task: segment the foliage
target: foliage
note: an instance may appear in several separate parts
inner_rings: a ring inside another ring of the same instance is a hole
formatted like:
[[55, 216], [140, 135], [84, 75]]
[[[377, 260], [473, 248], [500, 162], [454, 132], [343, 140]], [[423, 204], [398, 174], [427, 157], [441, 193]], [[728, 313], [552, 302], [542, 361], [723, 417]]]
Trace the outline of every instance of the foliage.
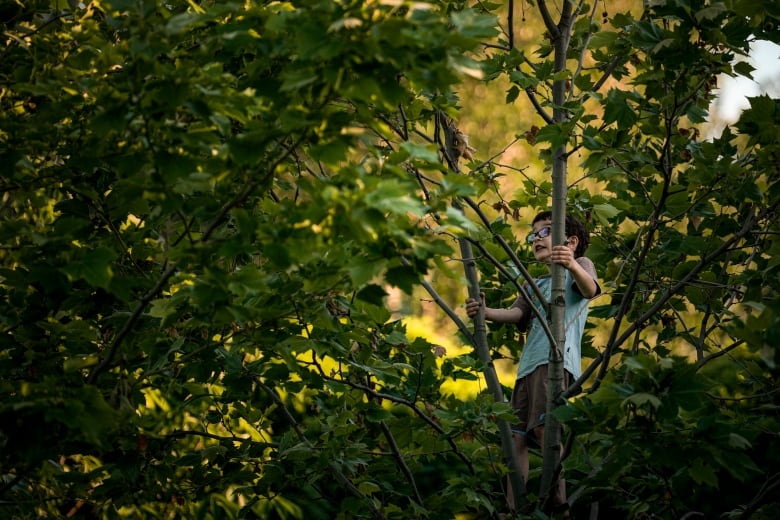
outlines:
[[[386, 298], [391, 289], [410, 294], [455, 254], [450, 236], [470, 236], [497, 260], [480, 262], [489, 299], [513, 299], [513, 287], [499, 271], [509, 258], [491, 237], [517, 244], [506, 218], [481, 227], [451, 208], [451, 202], [498, 193], [496, 165], [471, 161], [469, 176], [449, 174], [441, 155], [440, 115], [458, 118], [458, 82], [465, 77], [510, 78], [517, 90], [544, 98], [552, 69], [543, 45], [533, 59], [497, 29], [500, 6], [452, 1], [158, 2], [111, 0], [86, 3], [5, 3], [0, 10], [5, 42], [0, 61], [0, 334], [0, 510], [8, 517], [384, 518], [490, 516], [504, 505], [496, 420], [511, 418], [507, 405], [482, 394], [467, 400], [441, 392], [443, 381], [477, 377], [483, 366], [471, 353], [448, 359], [430, 340], [412, 337]], [[570, 189], [571, 207], [594, 226], [593, 257], [611, 300], [593, 310], [608, 339], [591, 336], [592, 377], [586, 395], [557, 412], [577, 441], [566, 465], [578, 512], [598, 503], [605, 511], [670, 518], [694, 511], [710, 514], [769, 514], [776, 477], [776, 348], [780, 309], [777, 251], [779, 101], [759, 96], [734, 127], [709, 143], [698, 139], [717, 73], [749, 73], [731, 65], [750, 38], [777, 39], [775, 7], [745, 0], [713, 5], [702, 2], [657, 3], [640, 16], [616, 14], [610, 30], [600, 30], [587, 12], [578, 11], [570, 58], [585, 65], [570, 77], [569, 122], [547, 126], [531, 137], [543, 158], [547, 146], [571, 143], [598, 190]], [[547, 206], [545, 187], [527, 179], [527, 191], [498, 209]], [[494, 343], [514, 341], [513, 330], [491, 330]], [[605, 90], [602, 75], [623, 81]]]
[[[448, 484], [448, 494], [484, 479], [483, 446], [450, 440], [475, 426], [443, 414], [462, 405], [439, 394], [440, 375], [432, 346], [423, 340], [411, 341], [383, 305], [385, 283], [409, 290], [434, 256], [450, 253], [450, 246], [418, 225], [441, 201], [419, 201], [406, 164], [440, 169], [434, 148], [412, 143], [389, 147], [398, 104], [404, 104], [410, 128], [452, 105], [446, 94], [462, 69], [475, 67], [464, 53], [493, 32], [494, 19], [454, 7], [325, 2], [177, 4], [115, 1], [62, 10], [46, 5], [16, 6], [3, 23], [13, 34], [3, 56], [3, 375], [2, 436], [5, 509], [20, 518], [85, 510], [103, 518], [128, 514], [158, 516], [321, 518], [368, 515], [399, 516], [416, 497], [403, 472], [421, 474], [445, 464], [462, 470], [461, 483]], [[424, 493], [432, 510], [466, 509], [480, 505], [437, 498], [436, 487]]]

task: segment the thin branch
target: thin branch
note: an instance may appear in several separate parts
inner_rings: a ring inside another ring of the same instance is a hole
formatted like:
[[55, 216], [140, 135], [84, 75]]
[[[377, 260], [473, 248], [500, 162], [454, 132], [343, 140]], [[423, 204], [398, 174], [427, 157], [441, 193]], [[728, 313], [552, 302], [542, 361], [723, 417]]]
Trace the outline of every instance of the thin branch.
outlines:
[[[509, 423], [502, 419], [497, 419], [497, 424], [501, 442], [502, 454], [509, 471], [508, 477], [511, 482], [512, 493], [510, 502], [519, 508], [525, 503], [527, 491], [520, 469], [514, 440]], [[484, 365], [483, 373], [489, 390], [492, 394], [495, 402], [505, 402], [505, 397], [497, 376], [487, 340], [484, 310], [481, 305], [474, 320], [473, 345], [480, 360]], [[438, 112], [436, 119], [441, 121], [441, 128], [444, 134], [444, 142], [441, 141], [441, 133], [437, 134], [439, 146], [444, 158], [450, 169], [455, 174], [459, 174], [456, 140], [456, 129], [452, 120], [442, 112]], [[480, 298], [479, 280], [471, 242], [463, 237], [458, 240], [463, 261], [464, 273], [467, 281], [468, 293], [470, 297], [476, 299]], [[463, 212], [463, 207], [458, 199], [452, 202], [453, 209]]]
[[708, 392], [705, 392], [705, 395], [710, 398], [717, 401], [726, 402], [740, 402], [752, 400], [757, 399], [761, 399], [770, 397], [780, 392], [780, 388], [774, 388], [765, 392], [737, 397], [726, 397], [718, 396]]
[[248, 198], [260, 185], [272, 178], [276, 167], [289, 157], [306, 136], [305, 132], [299, 136], [297, 140], [293, 143], [266, 168], [266, 174], [259, 179], [249, 182], [242, 191], [237, 194], [233, 199], [224, 204], [211, 223], [205, 230], [201, 239], [201, 243], [208, 241], [212, 234], [223, 221], [228, 212]]
[[[718, 327], [722, 315], [717, 315], [712, 304], [708, 297], [705, 312], [701, 320], [700, 332], [695, 345], [697, 358], [699, 364], [704, 358], [704, 348], [706, 338]], [[727, 267], [731, 253], [727, 253], [725, 261], [718, 278], [725, 283], [721, 284], [725, 287], [729, 277]], [[708, 326], [708, 322], [712, 316], [714, 321], [712, 327]], [[725, 312], [728, 307], [725, 304], [721, 312]]]
[[[600, 79], [595, 83], [592, 89], [594, 91], [598, 91], [606, 82], [612, 75], [612, 74], [619, 64], [624, 63], [628, 58], [624, 56], [615, 56], [609, 63]], [[586, 97], [586, 99], [591, 97], [589, 93]]]
[[[481, 44], [484, 49], [498, 49], [504, 51], [511, 51], [514, 47], [514, 0], [509, 0], [507, 7], [507, 20], [506, 29], [499, 20], [498, 24], [501, 30], [507, 37], [507, 45], [501, 45], [488, 42], [482, 42]], [[477, 0], [477, 5], [484, 7], [482, 0]], [[485, 10], [490, 11], [490, 8]]]
[[[703, 257], [683, 278], [670, 288], [646, 311], [631, 324], [610, 346], [620, 345], [638, 328], [639, 328], [653, 315], [664, 306], [669, 299], [683, 288], [700, 272], [716, 258], [730, 249], [733, 244], [739, 241], [749, 233], [755, 221], [755, 217], [751, 215], [746, 218], [745, 223], [740, 231], [736, 233], [713, 252]], [[780, 204], [780, 199], [774, 205]]]
[[[473, 344], [474, 339], [473, 335], [468, 327], [453, 310], [440, 296], [432, 285], [424, 279], [420, 279], [421, 283], [433, 300], [447, 315], [456, 325], [461, 333]], [[410, 264], [406, 258], [402, 257], [401, 260], [404, 266], [409, 266]]]
[[539, 116], [544, 120], [546, 124], [554, 124], [553, 117], [546, 111], [544, 109], [541, 104], [538, 100], [533, 89], [531, 88], [526, 88], [525, 91], [526, 95], [533, 106]]
[[[592, 37], [593, 32], [589, 30], [586, 34], [581, 47], [579, 57], [575, 71], [573, 72], [571, 80], [573, 86], [576, 79], [582, 71], [585, 58], [589, 43]], [[598, 2], [594, 1], [589, 20], [591, 22], [588, 27], [592, 26], [592, 22], [596, 15], [598, 7]], [[574, 88], [572, 87], [569, 91], [568, 99], [570, 100], [573, 98]], [[582, 4], [579, 5], [578, 10], [582, 8]]]
[[509, 49], [514, 48], [514, 0], [509, 0], [507, 7], [507, 17], [508, 35], [507, 33], [508, 41], [508, 45]]
[[[122, 328], [112, 342], [105, 357], [96, 365], [87, 378], [87, 383], [94, 383], [98, 375], [107, 369], [111, 364], [121, 344], [128, 335], [148, 304], [155, 298], [178, 268], [175, 264], [171, 264], [165, 269], [157, 283], [139, 301], [130, 316], [125, 322]], [[267, 173], [261, 179], [248, 183], [244, 189], [230, 201], [222, 206], [216, 217], [206, 229], [200, 240], [201, 243], [206, 243], [231, 209], [242, 202], [264, 182], [272, 177], [276, 167], [289, 156], [303, 138], [304, 133], [297, 141], [268, 166]]]
[[[479, 241], [470, 240], [490, 262], [509, 280], [513, 283], [520, 294], [529, 304], [530, 309], [539, 320], [539, 323], [552, 344], [556, 343], [547, 321], [547, 310], [540, 310], [537, 306], [533, 304], [533, 300], [523, 285], [518, 283], [516, 278], [494, 257], [489, 252]], [[543, 304], [548, 306], [546, 302], [542, 299]]]
[[88, 196], [84, 195], [84, 197], [88, 204], [92, 206], [99, 217], [109, 229], [111, 233], [122, 249], [123, 253], [137, 271], [146, 276], [147, 274], [138, 264], [133, 257], [130, 249], [125, 242], [120, 233], [109, 216], [103, 200], [92, 201]]
[[[552, 39], [557, 38], [560, 34], [558, 26], [553, 19], [549, 10], [546, 0], [538, 0], [538, 7], [545, 25], [546, 29], [549, 33]], [[569, 3], [570, 0], [562, 0], [566, 3]]]
[[126, 320], [122, 328], [112, 342], [105, 357], [96, 365], [87, 378], [87, 383], [90, 384], [94, 383], [98, 375], [108, 368], [111, 364], [122, 342], [128, 335], [146, 307], [156, 296], [163, 288], [168, 281], [178, 269], [176, 265], [169, 265], [163, 273], [153, 288], [148, 291], [138, 302], [130, 317]]
[[258, 442], [254, 441], [249, 437], [227, 436], [216, 435], [208, 432], [191, 430], [174, 430], [173, 432], [164, 436], [166, 438], [182, 438], [192, 436], [207, 438], [209, 439], [227, 442], [243, 442], [250, 441], [255, 445], [259, 447], [268, 447], [273, 448], [278, 447], [278, 443]]
[[[602, 374], [606, 371], [609, 358], [615, 347], [625, 342], [634, 332], [643, 327], [645, 322], [662, 308], [667, 303], [669, 299], [680, 291], [687, 285], [708, 265], [716, 258], [729, 251], [737, 243], [750, 233], [754, 224], [774, 212], [780, 204], [780, 199], [773, 204], [763, 210], [757, 215], [750, 215], [746, 217], [743, 227], [729, 239], [713, 252], [705, 256], [680, 280], [671, 287], [646, 311], [629, 325], [622, 335], [617, 336], [619, 325], [617, 318], [610, 338], [605, 349], [597, 359], [588, 368], [578, 382], [582, 381], [593, 372], [595, 366], [602, 364]], [[631, 288], [624, 297], [618, 316], [622, 317], [627, 309], [627, 301], [630, 297]], [[589, 391], [594, 392], [603, 376], [600, 374], [598, 379], [594, 385]]]
[[407, 407], [411, 410], [430, 427], [435, 431], [444, 437], [454, 453], [462, 460], [469, 470], [470, 474], [475, 474], [475, 470], [472, 463], [464, 454], [460, 452], [454, 440], [444, 431], [442, 427], [424, 413], [415, 403], [403, 398], [390, 394], [379, 392], [370, 387], [348, 379], [340, 379], [327, 375], [319, 363], [315, 361], [314, 365], [323, 379], [345, 385], [364, 392], [371, 398], [387, 400]]
[[615, 341], [624, 317], [628, 312], [633, 301], [634, 289], [638, 283], [641, 267], [652, 246], [655, 242], [655, 233], [659, 225], [660, 206], [665, 197], [666, 190], [664, 189], [661, 196], [659, 205], [655, 209], [650, 221], [645, 240], [628, 283], [619, 308], [605, 349], [583, 373], [579, 379], [569, 388], [565, 395], [571, 396], [580, 389], [582, 384], [600, 364], [600, 370], [590, 392], [594, 391], [600, 386], [600, 382], [605, 376], [609, 366], [609, 360], [616, 345], [620, 344]]
[[393, 454], [396, 461], [399, 467], [409, 483], [412, 487], [416, 501], [421, 507], [425, 507], [424, 502], [417, 486], [414, 476], [406, 463], [394, 438], [390, 430], [385, 421], [381, 421], [380, 426]]
[[[255, 374], [249, 373], [250, 376], [259, 387], [263, 389], [279, 408], [298, 437], [309, 448], [314, 449], [314, 445], [308, 440], [298, 423], [282, 400], [272, 388], [263, 383], [259, 376]], [[334, 461], [329, 460], [328, 465], [336, 478], [349, 492], [364, 501], [374, 518], [379, 519], [384, 519], [385, 517], [379, 509], [378, 510], [373, 500], [360, 491], [344, 474], [339, 466]]]
[[767, 479], [767, 481], [761, 487], [756, 495], [745, 508], [739, 518], [747, 520], [752, 517], [754, 513], [758, 510], [760, 506], [766, 502], [768, 498], [776, 497], [776, 491], [780, 486], [780, 474], [776, 473]]
[[[72, 12], [63, 10], [58, 12], [55, 10], [49, 12], [49, 18], [44, 20], [42, 24], [26, 34], [25, 37], [29, 38], [44, 30], [50, 25], [58, 21], [62, 18], [72, 17]], [[4, 59], [9, 53], [13, 47], [12, 43], [20, 44], [24, 41], [13, 33], [9, 32], [4, 32], [9, 38], [8, 44], [4, 50], [0, 55], [0, 60]]]
[[717, 352], [705, 357], [702, 357], [697, 363], [697, 370], [701, 368], [705, 365], [711, 361], [720, 357], [727, 354], [745, 343], [745, 341], [740, 339], [733, 342], [729, 345]]

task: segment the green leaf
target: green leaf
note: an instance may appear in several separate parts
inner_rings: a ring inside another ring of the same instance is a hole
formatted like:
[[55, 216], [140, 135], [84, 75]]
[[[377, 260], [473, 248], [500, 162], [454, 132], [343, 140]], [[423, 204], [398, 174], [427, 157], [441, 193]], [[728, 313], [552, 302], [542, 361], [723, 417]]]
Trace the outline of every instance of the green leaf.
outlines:
[[752, 73], [756, 70], [754, 66], [748, 62], [744, 61], [738, 61], [734, 66], [734, 71], [738, 74], [752, 79]]
[[521, 91], [517, 86], [513, 85], [507, 91], [505, 102], [507, 104], [511, 104], [515, 102], [519, 96]]
[[411, 294], [415, 286], [419, 281], [419, 276], [411, 266], [396, 266], [388, 269], [385, 275], [385, 280], [391, 285], [399, 288], [408, 294]]
[[202, 19], [202, 16], [196, 13], [186, 12], [172, 16], [168, 21], [166, 25], [166, 32], [170, 35], [174, 35], [183, 33], [187, 31], [193, 30], [193, 26]]
[[100, 360], [97, 355], [87, 355], [83, 356], [79, 356], [66, 359], [63, 363], [63, 370], [66, 372], [73, 372], [97, 365]]
[[729, 433], [728, 443], [730, 447], [740, 450], [746, 450], [751, 448], [751, 443], [746, 439], [742, 436], [734, 433]]
[[283, 81], [280, 89], [282, 92], [298, 90], [317, 81], [318, 77], [312, 69], [299, 68], [286, 71], [283, 75]]
[[594, 213], [601, 222], [605, 224], [610, 220], [617, 216], [621, 211], [611, 204], [603, 203], [601, 204], [594, 204], [592, 209]]
[[736, 125], [741, 133], [750, 135], [750, 143], [755, 144], [766, 144], [775, 143], [777, 138], [775, 130], [776, 124], [780, 118], [780, 101], [773, 99], [765, 95], [756, 97], [749, 98], [750, 108], [744, 111]]
[[415, 159], [419, 159], [425, 162], [432, 163], [438, 163], [439, 161], [437, 150], [433, 145], [417, 144], [407, 141], [405, 141], [401, 144], [400, 149], [406, 152], [406, 156]]
[[527, 74], [520, 70], [513, 70], [509, 72], [509, 76], [513, 83], [523, 90], [531, 88], [535, 86], [539, 83], [539, 79], [532, 75]]
[[638, 407], [643, 407], [648, 404], [655, 409], [659, 408], [662, 404], [660, 399], [656, 396], [648, 393], [637, 393], [628, 397], [624, 402], [629, 402], [634, 404]]
[[108, 289], [113, 276], [112, 264], [115, 258], [115, 253], [107, 247], [100, 246], [92, 250], [83, 251], [79, 249], [70, 264], [62, 269], [75, 279], [83, 278], [93, 286]]
[[614, 32], [608, 31], [599, 31], [592, 35], [588, 45], [589, 49], [609, 48], [616, 42], [618, 38], [618, 34]]
[[453, 11], [451, 15], [451, 22], [461, 35], [476, 39], [489, 39], [498, 35], [497, 20], [495, 16], [489, 13], [481, 13], [474, 9], [465, 9], [461, 11]]
[[718, 481], [717, 474], [714, 467], [711, 465], [706, 463], [700, 459], [695, 459], [688, 469], [688, 473], [696, 484], [706, 484], [714, 488], [718, 486]]
[[726, 5], [721, 3], [716, 3], [706, 7], [695, 12], [694, 16], [697, 22], [701, 23], [706, 20], [715, 20], [727, 11]]
[[355, 287], [360, 287], [372, 280], [383, 271], [386, 262], [362, 257], [355, 257], [353, 262], [346, 268]]
[[366, 195], [365, 201], [368, 206], [376, 209], [384, 213], [386, 212], [404, 215], [409, 213], [418, 217], [422, 217], [425, 213], [425, 208], [419, 199], [413, 195], [408, 184], [395, 179], [391, 179], [380, 183]]
[[571, 124], [548, 124], [540, 129], [537, 133], [536, 138], [537, 141], [545, 142], [549, 142], [552, 149], [555, 149], [566, 144], [569, 140], [571, 136]]
[[357, 300], [358, 299], [374, 305], [381, 305], [387, 295], [386, 291], [381, 286], [374, 284], [369, 284], [361, 289], [356, 295]]
[[477, 233], [479, 232], [479, 228], [467, 218], [464, 215], [461, 211], [453, 208], [448, 208], [445, 213], [447, 218], [446, 223], [447, 226], [456, 230], [464, 232]]
[[[383, 301], [376, 303], [366, 302], [364, 299], [360, 298], [353, 303], [354, 310], [353, 314], [355, 318], [363, 320], [368, 319], [372, 325], [385, 323], [390, 319], [391, 315]], [[364, 295], [364, 297], [370, 297], [361, 291]]]
[[367, 421], [378, 423], [392, 418], [392, 413], [388, 410], [384, 408], [376, 406], [373, 406], [368, 409], [365, 414]]
[[621, 90], [615, 89], [611, 89], [607, 97], [607, 101], [605, 105], [603, 123], [606, 125], [617, 122], [618, 128], [627, 128], [637, 122], [638, 116], [635, 110], [629, 104], [629, 95]]

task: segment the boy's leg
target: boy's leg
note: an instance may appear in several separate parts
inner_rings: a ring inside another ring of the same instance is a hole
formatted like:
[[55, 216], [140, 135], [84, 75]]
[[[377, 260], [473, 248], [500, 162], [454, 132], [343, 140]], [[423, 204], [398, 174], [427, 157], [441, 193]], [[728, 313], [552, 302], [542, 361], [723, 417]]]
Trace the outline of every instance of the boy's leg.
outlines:
[[[562, 506], [566, 501], [566, 491], [565, 480], [561, 474], [556, 483], [554, 483], [548, 500], [551, 505], [556, 508]], [[534, 433], [539, 441], [539, 445], [543, 447], [544, 443], [544, 425], [533, 428]], [[561, 456], [563, 453], [563, 447], [561, 447]]]
[[[544, 447], [544, 416], [546, 412], [547, 390], [547, 380], [548, 374], [547, 365], [542, 365], [535, 370], [529, 377], [529, 393], [532, 393], [531, 401], [536, 404], [531, 404], [531, 410], [528, 417], [537, 417], [539, 420], [533, 421], [530, 428], [538, 442], [540, 447]], [[554, 484], [548, 499], [548, 503], [556, 509], [566, 504], [565, 479], [561, 475]], [[564, 390], [568, 388], [571, 376], [568, 372], [564, 371]], [[561, 445], [561, 454], [563, 454], [563, 448]]]
[[[519, 467], [525, 483], [527, 484], [529, 471], [529, 442], [542, 448], [544, 444], [544, 417], [546, 413], [547, 399], [547, 380], [548, 372], [546, 364], [538, 367], [529, 375], [517, 380], [513, 391], [511, 403], [517, 418], [517, 423], [513, 426], [515, 443]], [[565, 481], [560, 477], [550, 497], [550, 503], [556, 506], [565, 504]], [[515, 510], [511, 484], [508, 484], [507, 502], [511, 510]], [[564, 378], [564, 388], [568, 387], [570, 375], [565, 371]]]
[[[518, 467], [521, 473], [523, 481], [527, 485], [529, 469], [528, 446], [527, 441], [524, 434], [527, 426], [528, 418], [528, 398], [526, 382], [527, 377], [516, 380], [511, 399], [511, 405], [515, 413], [516, 421], [512, 426], [514, 445], [516, 453]], [[507, 503], [510, 510], [515, 511], [514, 495], [511, 483], [511, 479], [507, 478]]]
[[[528, 447], [524, 436], [516, 434], [513, 434], [515, 448], [518, 464], [524, 483], [527, 483], [528, 479], [529, 466], [528, 459]], [[511, 479], [507, 477], [507, 503], [511, 512], [516, 510], [514, 498], [514, 494]]]

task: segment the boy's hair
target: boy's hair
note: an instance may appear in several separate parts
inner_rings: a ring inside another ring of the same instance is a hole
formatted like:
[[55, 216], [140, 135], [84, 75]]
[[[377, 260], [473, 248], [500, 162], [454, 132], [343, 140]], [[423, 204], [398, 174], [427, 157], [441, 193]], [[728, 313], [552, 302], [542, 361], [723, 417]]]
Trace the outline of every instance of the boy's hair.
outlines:
[[[578, 240], [578, 244], [574, 253], [575, 259], [583, 256], [589, 245], [590, 240], [589, 231], [582, 222], [567, 213], [565, 217], [565, 233], [567, 237], [572, 236], [577, 236]], [[552, 212], [548, 210], [537, 214], [532, 223], [532, 225], [539, 221], [546, 220], [552, 220]]]

